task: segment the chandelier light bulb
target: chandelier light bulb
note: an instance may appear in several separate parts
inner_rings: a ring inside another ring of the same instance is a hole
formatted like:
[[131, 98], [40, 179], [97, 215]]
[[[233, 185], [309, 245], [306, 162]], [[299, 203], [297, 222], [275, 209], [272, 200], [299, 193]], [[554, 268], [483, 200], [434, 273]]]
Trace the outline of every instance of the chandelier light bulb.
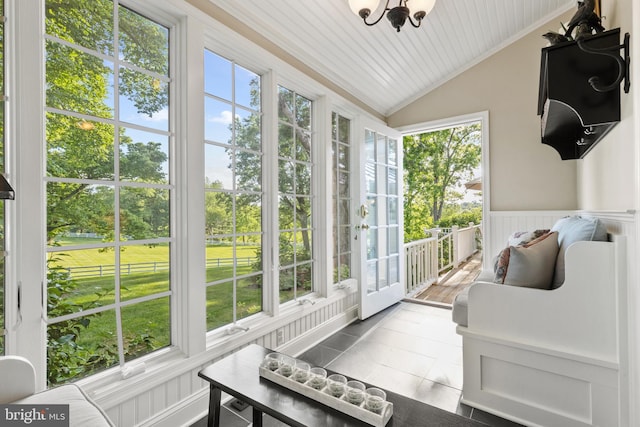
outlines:
[[363, 19], [367, 17], [370, 13], [374, 11], [378, 8], [379, 0], [349, 0], [349, 5], [353, 13], [363, 18]]
[[429, 14], [435, 5], [435, 0], [407, 0], [406, 5], [410, 10], [410, 16], [414, 17], [415, 19], [420, 20], [424, 18], [428, 14]]

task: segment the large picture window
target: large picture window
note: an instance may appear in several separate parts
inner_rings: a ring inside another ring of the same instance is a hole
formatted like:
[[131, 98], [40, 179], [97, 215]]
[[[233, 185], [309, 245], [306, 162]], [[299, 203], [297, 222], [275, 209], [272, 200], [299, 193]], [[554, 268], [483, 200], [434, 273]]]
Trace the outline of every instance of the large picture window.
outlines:
[[48, 383], [56, 384], [79, 378], [149, 353], [170, 344], [171, 267], [173, 236], [170, 223], [172, 204], [170, 199], [174, 188], [171, 178], [172, 131], [169, 110], [170, 82], [169, 29], [119, 4], [118, 0], [46, 0], [46, 147], [47, 311], [48, 316], [47, 337]]
[[279, 294], [281, 303], [296, 299], [313, 291], [313, 255], [312, 250], [313, 236], [312, 213], [312, 177], [313, 169], [312, 146], [312, 101], [287, 88], [278, 86], [278, 188], [279, 230]]
[[262, 160], [260, 76], [206, 49], [204, 55], [205, 77], [204, 105], [205, 109], [205, 210], [207, 305], [207, 329], [212, 330], [262, 311], [262, 292], [263, 278], [262, 255]]

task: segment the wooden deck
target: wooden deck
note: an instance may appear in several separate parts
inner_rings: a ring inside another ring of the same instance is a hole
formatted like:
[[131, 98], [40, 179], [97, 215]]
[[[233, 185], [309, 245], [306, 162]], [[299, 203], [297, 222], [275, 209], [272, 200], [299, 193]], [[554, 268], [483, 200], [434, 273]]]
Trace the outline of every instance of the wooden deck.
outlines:
[[437, 283], [432, 285], [428, 288], [415, 296], [412, 300], [418, 300], [427, 303], [434, 303], [440, 305], [451, 305], [454, 299], [457, 294], [470, 286], [480, 273], [482, 266], [482, 252], [477, 252], [467, 261], [440, 278]]

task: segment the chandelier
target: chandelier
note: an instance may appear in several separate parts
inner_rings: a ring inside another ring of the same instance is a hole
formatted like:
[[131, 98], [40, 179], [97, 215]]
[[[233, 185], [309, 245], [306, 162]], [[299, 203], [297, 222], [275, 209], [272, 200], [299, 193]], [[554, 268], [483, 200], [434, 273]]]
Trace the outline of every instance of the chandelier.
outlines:
[[380, 0], [349, 0], [349, 5], [352, 11], [357, 15], [361, 17], [366, 25], [371, 26], [377, 24], [386, 15], [392, 25], [398, 32], [408, 19], [413, 27], [418, 28], [424, 18], [433, 8], [435, 4], [435, 0], [398, 0], [398, 5], [394, 7], [389, 7], [390, 0], [386, 0], [385, 8], [380, 16], [372, 22], [368, 22], [367, 20], [373, 11], [377, 10], [380, 4]]

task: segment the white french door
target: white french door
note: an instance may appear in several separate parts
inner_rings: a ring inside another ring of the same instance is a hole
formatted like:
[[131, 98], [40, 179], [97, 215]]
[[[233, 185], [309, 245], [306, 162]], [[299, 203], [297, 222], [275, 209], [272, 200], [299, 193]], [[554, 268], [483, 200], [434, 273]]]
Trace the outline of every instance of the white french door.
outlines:
[[381, 124], [363, 120], [359, 144], [360, 165], [359, 206], [355, 211], [355, 230], [360, 251], [360, 301], [359, 318], [365, 319], [402, 299], [405, 295], [404, 276], [404, 259], [402, 255], [403, 229], [402, 202], [402, 141], [400, 133]]

